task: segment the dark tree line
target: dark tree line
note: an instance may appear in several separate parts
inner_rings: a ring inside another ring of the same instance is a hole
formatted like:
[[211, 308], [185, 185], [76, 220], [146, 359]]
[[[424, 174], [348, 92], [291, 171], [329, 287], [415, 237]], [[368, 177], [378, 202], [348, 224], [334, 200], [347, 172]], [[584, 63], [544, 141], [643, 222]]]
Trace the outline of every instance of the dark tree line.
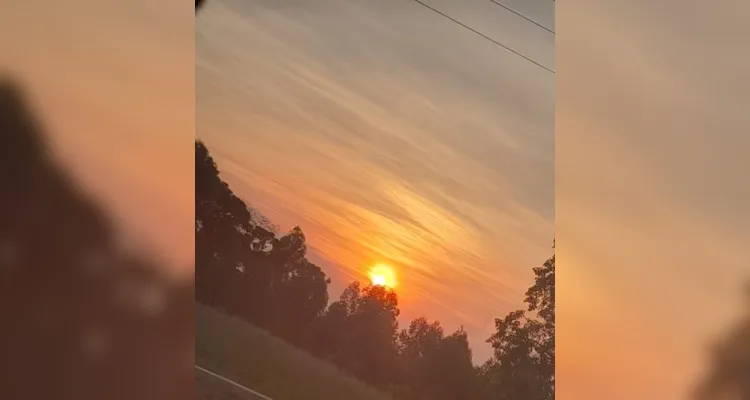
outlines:
[[338, 366], [360, 379], [402, 400], [451, 399], [545, 400], [554, 399], [554, 256], [542, 266], [534, 269], [536, 281], [526, 294], [527, 311], [517, 311], [495, 321], [497, 331], [487, 340], [494, 348], [494, 356], [480, 367], [474, 367], [466, 331], [446, 332], [439, 322], [418, 317], [402, 330], [398, 325], [399, 307], [396, 293], [383, 287], [351, 283], [336, 301], [329, 304], [328, 285], [331, 281], [319, 267], [307, 259], [305, 235], [298, 226], [284, 234], [278, 234], [273, 226], [238, 197], [221, 178], [216, 164], [203, 143], [196, 140], [196, 199], [196, 301], [227, 311], [272, 332], [286, 341]]

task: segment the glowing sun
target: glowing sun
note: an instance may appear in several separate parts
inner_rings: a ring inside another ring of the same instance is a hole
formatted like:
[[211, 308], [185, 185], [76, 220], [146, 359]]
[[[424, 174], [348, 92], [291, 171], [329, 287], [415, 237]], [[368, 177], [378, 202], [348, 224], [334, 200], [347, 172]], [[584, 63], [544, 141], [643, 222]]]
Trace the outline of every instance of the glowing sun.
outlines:
[[394, 270], [391, 266], [383, 264], [378, 264], [369, 269], [368, 275], [371, 281], [372, 285], [385, 287], [393, 289], [397, 284], [396, 278]]

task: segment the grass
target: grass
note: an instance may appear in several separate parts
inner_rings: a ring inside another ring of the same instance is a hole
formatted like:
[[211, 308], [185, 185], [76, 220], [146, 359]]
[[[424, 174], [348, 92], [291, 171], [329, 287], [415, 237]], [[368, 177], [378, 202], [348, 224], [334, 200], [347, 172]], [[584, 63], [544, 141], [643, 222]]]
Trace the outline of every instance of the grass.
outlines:
[[[292, 346], [264, 331], [246, 322], [203, 305], [196, 304], [196, 335], [195, 356], [196, 364], [276, 400], [390, 400], [390, 398], [352, 377], [334, 366]], [[255, 400], [253, 396], [196, 369], [196, 400]]]

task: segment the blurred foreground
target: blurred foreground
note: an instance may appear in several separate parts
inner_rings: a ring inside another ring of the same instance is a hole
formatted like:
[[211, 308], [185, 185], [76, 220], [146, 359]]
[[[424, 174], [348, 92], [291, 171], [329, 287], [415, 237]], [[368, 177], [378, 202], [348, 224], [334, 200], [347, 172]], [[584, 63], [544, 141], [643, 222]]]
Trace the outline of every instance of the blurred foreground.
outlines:
[[2, 132], [0, 147], [0, 184], [3, 189], [0, 211], [0, 297], [2, 372], [0, 376], [0, 399], [185, 399], [193, 396], [193, 294], [192, 281], [177, 285], [163, 275], [164, 271], [141, 255], [127, 251], [120, 245], [111, 220], [59, 165], [46, 144], [40, 125], [20, 88], [8, 80], [0, 82], [0, 125]]
[[[119, 2], [115, 0], [77, 0], [62, 3], [45, 0], [31, 0], [6, 4], [0, 17], [4, 35], [0, 42], [0, 157], [2, 193], [0, 214], [0, 355], [0, 399], [184, 399], [193, 397], [193, 376], [192, 201], [192, 162], [189, 137], [193, 135], [193, 9], [178, 0]], [[185, 152], [180, 157], [180, 142], [185, 139]]]

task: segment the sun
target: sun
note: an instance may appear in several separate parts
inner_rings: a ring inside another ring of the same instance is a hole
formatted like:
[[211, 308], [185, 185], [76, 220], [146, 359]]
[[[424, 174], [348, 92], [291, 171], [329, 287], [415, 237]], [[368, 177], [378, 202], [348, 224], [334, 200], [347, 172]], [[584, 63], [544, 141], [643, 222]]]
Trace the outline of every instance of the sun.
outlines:
[[392, 289], [396, 287], [397, 282], [394, 270], [391, 266], [384, 264], [377, 264], [368, 270], [368, 275], [371, 281], [372, 285], [376, 286], [380, 286]]

